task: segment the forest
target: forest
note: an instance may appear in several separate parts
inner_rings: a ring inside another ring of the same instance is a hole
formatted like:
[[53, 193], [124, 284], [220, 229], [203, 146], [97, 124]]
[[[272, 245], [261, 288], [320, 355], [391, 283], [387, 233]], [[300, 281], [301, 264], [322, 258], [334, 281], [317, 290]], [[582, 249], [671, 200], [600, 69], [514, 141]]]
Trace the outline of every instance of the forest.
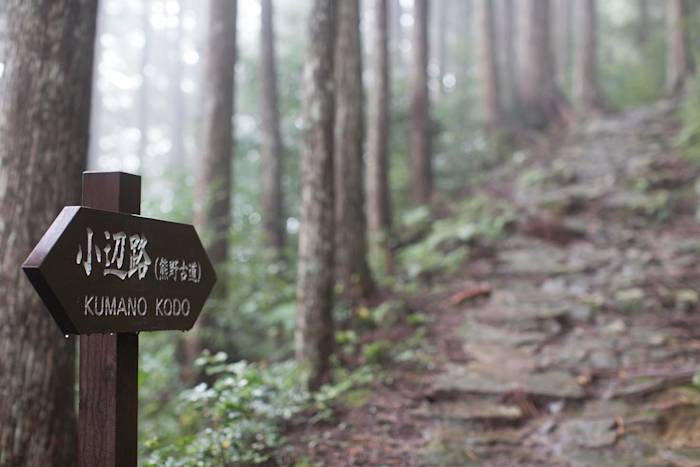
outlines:
[[[127, 214], [194, 225], [218, 278], [199, 318], [188, 332], [104, 333], [104, 342], [137, 342], [133, 383], [138, 399], [138, 429], [130, 434], [141, 466], [700, 466], [700, 189], [700, 0], [0, 0], [0, 467], [87, 465], [80, 412], [88, 405], [81, 367], [91, 361], [89, 336], [62, 332], [22, 271], [25, 261], [64, 206], [87, 206], [83, 172], [123, 172], [141, 176], [140, 200]], [[89, 436], [122, 439], [107, 422]], [[83, 258], [83, 249], [64, 270], [67, 279]], [[117, 373], [124, 363], [115, 358], [104, 363]], [[92, 290], [89, 309], [97, 310], [98, 292]]]

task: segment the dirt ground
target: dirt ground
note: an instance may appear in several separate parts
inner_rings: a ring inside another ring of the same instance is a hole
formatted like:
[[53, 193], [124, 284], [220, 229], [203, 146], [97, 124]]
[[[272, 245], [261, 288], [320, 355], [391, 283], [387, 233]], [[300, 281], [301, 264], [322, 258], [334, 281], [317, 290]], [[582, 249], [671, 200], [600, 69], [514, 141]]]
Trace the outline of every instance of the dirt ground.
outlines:
[[500, 174], [487, 181], [489, 188], [518, 206], [518, 225], [488, 253], [469, 260], [458, 274], [446, 277], [408, 298], [410, 305], [429, 315], [430, 368], [399, 365], [389, 370], [390, 377], [373, 385], [362, 404], [344, 406], [331, 424], [295, 426], [290, 435], [296, 459], [309, 459], [309, 465], [496, 466], [700, 466], [700, 392], [691, 385], [700, 355], [700, 318], [697, 285], [700, 274], [700, 229], [695, 218], [695, 171], [673, 151], [674, 117], [672, 103], [662, 102], [652, 106], [592, 121], [569, 134], [555, 149], [533, 150], [526, 168], [536, 181]]

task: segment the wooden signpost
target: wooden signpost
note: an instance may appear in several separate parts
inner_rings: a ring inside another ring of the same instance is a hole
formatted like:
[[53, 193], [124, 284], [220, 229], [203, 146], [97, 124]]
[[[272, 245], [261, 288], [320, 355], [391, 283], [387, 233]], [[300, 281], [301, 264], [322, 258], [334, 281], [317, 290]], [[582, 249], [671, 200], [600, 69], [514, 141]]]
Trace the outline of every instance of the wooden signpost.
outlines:
[[193, 326], [216, 280], [216, 275], [193, 226], [140, 217], [141, 177], [119, 172], [84, 172], [82, 206], [67, 206], [59, 215], [30, 254], [23, 266], [24, 271], [63, 333], [80, 335], [79, 456], [79, 466], [135, 466], [137, 462], [137, 425], [138, 331], [187, 330]]

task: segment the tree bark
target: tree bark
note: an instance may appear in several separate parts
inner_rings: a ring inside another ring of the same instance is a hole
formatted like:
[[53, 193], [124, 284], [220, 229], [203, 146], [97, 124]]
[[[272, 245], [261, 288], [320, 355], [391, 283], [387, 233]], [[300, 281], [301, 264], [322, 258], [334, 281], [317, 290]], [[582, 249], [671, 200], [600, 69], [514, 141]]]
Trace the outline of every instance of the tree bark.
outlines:
[[231, 222], [231, 201], [233, 149], [234, 72], [236, 56], [236, 1], [226, 0], [211, 0], [209, 14], [209, 32], [207, 40], [205, 72], [203, 86], [199, 166], [196, 193], [197, 197], [195, 205], [195, 223], [206, 238], [209, 257], [216, 266], [226, 261], [228, 250], [228, 238]]
[[517, 112], [516, 65], [515, 42], [515, 0], [499, 0], [495, 5], [497, 47], [499, 60], [497, 68], [502, 98], [501, 103], [502, 111], [512, 115]]
[[261, 0], [261, 26], [260, 39], [261, 43], [260, 68], [261, 93], [262, 141], [262, 201], [264, 229], [267, 244], [275, 250], [278, 258], [282, 258], [284, 253], [286, 226], [283, 205], [282, 177], [283, 169], [283, 148], [280, 134], [276, 63], [274, 37], [272, 0]]
[[335, 54], [335, 83], [336, 91], [334, 156], [335, 198], [335, 217], [336, 221], [335, 236], [335, 266], [338, 283], [342, 288], [344, 297], [354, 302], [367, 298], [374, 292], [374, 286], [367, 262], [367, 223], [365, 213], [363, 145], [363, 93], [360, 27], [359, 0], [344, 0], [338, 4], [338, 25]]
[[430, 105], [428, 89], [428, 28], [429, 0], [414, 0], [413, 49], [413, 66], [411, 116], [411, 157], [412, 197], [414, 202], [418, 204], [427, 204], [431, 200], [433, 188], [433, 179], [431, 145], [431, 128]]
[[368, 130], [368, 208], [369, 228], [373, 242], [380, 246], [385, 258], [385, 267], [387, 271], [391, 270], [391, 259], [388, 241], [392, 226], [392, 214], [389, 171], [390, 98], [389, 51], [388, 10], [388, 0], [375, 0], [375, 12], [373, 56], [373, 67], [374, 83], [372, 90], [370, 108], [370, 122]]
[[330, 359], [334, 346], [333, 300], [334, 268], [334, 173], [333, 169], [334, 119], [334, 57], [336, 22], [336, 0], [314, 0], [309, 14], [307, 55], [304, 68], [303, 99], [304, 131], [301, 150], [301, 192], [298, 269], [297, 280], [297, 319], [295, 337], [296, 358], [308, 372], [308, 386], [313, 389], [330, 380]]
[[556, 84], [550, 37], [550, 0], [523, 0], [518, 3], [519, 10], [518, 41], [520, 48], [518, 52], [519, 92], [523, 123], [526, 128], [539, 131], [544, 130], [549, 126], [564, 123], [566, 114], [566, 103], [563, 95]]
[[579, 113], [584, 114], [596, 113], [603, 110], [604, 106], [598, 82], [597, 46], [597, 7], [596, 0], [576, 0], [575, 4], [578, 23], [576, 29], [574, 81], [573, 86], [573, 96], [574, 106]]
[[479, 50], [479, 64], [481, 91], [481, 98], [482, 118], [487, 131], [496, 130], [502, 123], [502, 109], [500, 99], [501, 95], [499, 78], [497, 69], [496, 56], [497, 47], [495, 42], [494, 9], [492, 0], [477, 0], [476, 4], [475, 19], [477, 25]]
[[7, 15], [8, 43], [0, 102], [0, 246], [0, 323], [0, 377], [0, 464], [11, 466], [63, 466], [76, 464], [75, 369], [75, 340], [64, 338], [20, 270], [22, 262], [64, 205], [80, 203], [81, 172], [86, 165], [97, 4], [96, 0], [6, 0], [5, 5]]
[[[219, 278], [214, 290], [214, 296], [221, 298], [226, 295], [226, 278], [222, 267], [228, 258], [228, 238], [231, 227], [231, 201], [233, 162], [233, 124], [236, 48], [236, 28], [237, 2], [233, 0], [211, 0], [209, 5], [208, 30], [202, 97], [200, 148], [195, 194], [194, 215], [195, 226], [203, 236], [209, 257], [219, 272]], [[195, 375], [190, 371], [191, 364], [202, 350], [201, 332], [208, 324], [206, 314], [196, 322], [184, 340], [184, 350], [183, 380], [192, 382]]]
[[683, 0], [666, 0], [666, 12], [667, 56], [666, 83], [666, 92], [670, 95], [674, 94], [681, 90], [689, 73], [689, 67], [685, 28], [684, 23], [686, 21], [685, 14], [685, 9]]

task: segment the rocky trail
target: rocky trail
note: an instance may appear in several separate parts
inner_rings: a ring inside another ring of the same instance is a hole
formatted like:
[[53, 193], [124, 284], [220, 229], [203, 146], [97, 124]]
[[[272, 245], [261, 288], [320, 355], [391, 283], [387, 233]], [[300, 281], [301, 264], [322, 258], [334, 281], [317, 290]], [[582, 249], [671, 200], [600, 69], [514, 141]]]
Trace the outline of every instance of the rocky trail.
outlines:
[[571, 133], [557, 149], [531, 158], [527, 168], [488, 183], [498, 184], [517, 207], [518, 225], [488, 253], [468, 261], [458, 274], [443, 278], [443, 286], [413, 294], [411, 307], [423, 309], [430, 318], [431, 369], [396, 368], [387, 382], [377, 383], [366, 403], [343, 410], [338, 424], [314, 429], [319, 442], [306, 454], [326, 465], [645, 466], [700, 466], [700, 391], [691, 384], [700, 358], [700, 313], [697, 286], [700, 273], [700, 229], [695, 219], [694, 171], [673, 152], [673, 106], [663, 103], [591, 122], [586, 127]]

